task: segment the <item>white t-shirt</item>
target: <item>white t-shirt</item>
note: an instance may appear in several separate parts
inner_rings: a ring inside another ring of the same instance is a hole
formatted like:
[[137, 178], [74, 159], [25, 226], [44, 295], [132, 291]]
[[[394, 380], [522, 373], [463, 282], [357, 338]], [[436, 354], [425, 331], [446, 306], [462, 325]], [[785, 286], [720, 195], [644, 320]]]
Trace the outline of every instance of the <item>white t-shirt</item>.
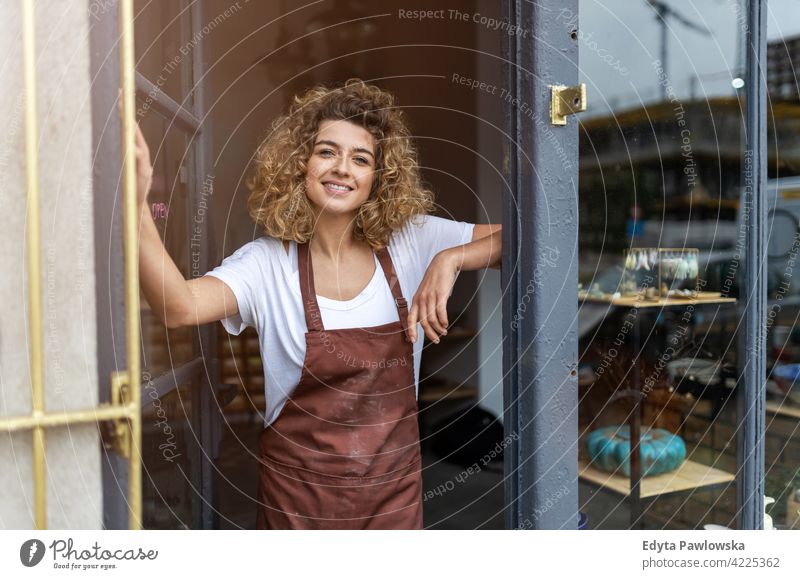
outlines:
[[[239, 313], [220, 321], [228, 332], [237, 336], [247, 326], [253, 326], [258, 332], [264, 371], [266, 407], [265, 412], [265, 428], [276, 418], [299, 381], [305, 354], [305, 335], [307, 328], [301, 299], [296, 242], [290, 242], [288, 255], [281, 240], [266, 235], [242, 246], [206, 275], [214, 276], [230, 287], [237, 300]], [[391, 237], [388, 247], [403, 295], [411, 308], [412, 300], [433, 257], [442, 250], [470, 242], [474, 225], [433, 216], [418, 216]], [[317, 296], [324, 329], [334, 329], [376, 326], [398, 320], [399, 316], [382, 268], [375, 257], [376, 269], [374, 276], [362, 292], [351, 300], [339, 301]], [[424, 331], [418, 323], [417, 330], [418, 338], [414, 346], [414, 372], [417, 389]]]

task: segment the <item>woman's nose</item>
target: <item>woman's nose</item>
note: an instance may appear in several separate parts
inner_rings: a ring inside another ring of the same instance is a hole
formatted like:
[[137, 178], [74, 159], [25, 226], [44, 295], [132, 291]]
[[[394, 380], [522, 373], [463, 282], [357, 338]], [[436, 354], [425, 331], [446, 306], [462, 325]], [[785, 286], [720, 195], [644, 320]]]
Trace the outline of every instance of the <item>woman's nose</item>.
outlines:
[[345, 157], [340, 157], [336, 163], [335, 162], [334, 168], [337, 172], [344, 175], [349, 174], [349, 160]]

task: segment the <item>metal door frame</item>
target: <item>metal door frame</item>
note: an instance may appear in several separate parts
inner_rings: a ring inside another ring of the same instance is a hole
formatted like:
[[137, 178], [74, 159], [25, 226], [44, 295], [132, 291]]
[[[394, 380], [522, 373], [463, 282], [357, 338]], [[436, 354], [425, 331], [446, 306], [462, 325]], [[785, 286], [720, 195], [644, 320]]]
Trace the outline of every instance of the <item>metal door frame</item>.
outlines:
[[[119, 3], [115, 0], [106, 11], [90, 12], [90, 57], [92, 128], [93, 174], [94, 202], [97, 341], [99, 400], [107, 404], [111, 399], [109, 376], [119, 368], [127, 365], [125, 307], [125, 279], [122, 205], [116, 200], [122, 199], [120, 177], [122, 173], [122, 141], [121, 122], [117, 109], [118, 96], [115, 89], [121, 86], [120, 69]], [[103, 523], [105, 529], [123, 529], [127, 527], [128, 460], [112, 448], [104, 448], [102, 464], [103, 490]]]
[[[535, 119], [514, 106], [506, 109], [506, 128], [516, 141], [515, 148], [504, 153], [512, 191], [504, 200], [503, 229], [503, 302], [504, 428], [510, 444], [505, 453], [506, 528], [573, 529], [577, 526], [578, 494], [577, 461], [578, 425], [577, 367], [578, 131], [574, 117], [563, 127], [552, 127], [547, 116], [550, 105], [549, 84], [576, 85], [578, 74], [577, 29], [556, 14], [564, 10], [579, 14], [579, 0], [544, 0], [534, 3], [521, 0], [503, 0], [503, 13], [510, 24], [532, 32], [530, 41], [518, 35], [504, 35], [505, 76], [509, 92], [534, 109]], [[747, 1], [746, 62], [747, 101], [742, 207], [752, 207], [752, 218], [739, 226], [746, 227], [746, 280], [751, 292], [744, 307], [742, 346], [743, 385], [737, 400], [737, 508], [739, 529], [763, 529], [766, 335], [766, 202], [767, 146], [766, 107], [766, 0]], [[516, 320], [519, 306], [531, 283], [534, 290], [523, 318]]]
[[[127, 72], [131, 78], [131, 99], [134, 92], [170, 125], [176, 125], [191, 141], [191, 154], [182, 160], [191, 165], [187, 219], [191, 220], [201, 196], [200, 188], [205, 179], [211, 157], [210, 124], [206, 116], [208, 44], [204, 34], [198, 34], [203, 22], [203, 2], [181, 1], [181, 45], [192, 38], [192, 49], [181, 61], [182, 104], [176, 101], [135, 70], [134, 57], [123, 65], [116, 56], [121, 45], [120, 24], [126, 22], [120, 12], [130, 0], [114, 0], [101, 11], [89, 12], [94, 20], [91, 29], [93, 134], [94, 152], [94, 172], [97, 274], [98, 332], [98, 365], [102, 401], [110, 398], [107, 375], [126, 363], [122, 294], [127, 281], [135, 274], [136, 294], [138, 299], [138, 272], [124, 271], [120, 264], [128, 248], [118, 233], [122, 228], [122, 217], [114, 190], [119, 194], [121, 167], [121, 143], [123, 129], [132, 132], [136, 120], [134, 110], [120, 124], [116, 106], [118, 85]], [[197, 328], [193, 336], [193, 359], [150, 380], [148, 390], [157, 392], [159, 399], [184, 383], [191, 382], [191, 436], [186, 440], [190, 445], [192, 499], [192, 529], [218, 528], [213, 461], [218, 455], [221, 416], [215, 394], [219, 388], [219, 367], [216, 357], [216, 329], [212, 323]], [[104, 526], [110, 529], [125, 528], [127, 488], [125, 484], [128, 462], [106, 448], [103, 464]], [[200, 238], [198, 270], [205, 274], [213, 260], [209, 238], [211, 212], [207, 212], [204, 220], [190, 225]], [[141, 409], [155, 402], [153, 397], [138, 390]], [[130, 48], [133, 52], [133, 11], [131, 6], [129, 24], [131, 29]], [[136, 321], [139, 328], [139, 313], [137, 308]]]
[[[578, 76], [578, 46], [570, 22], [554, 17], [565, 8], [578, 14], [578, 0], [541, 0], [535, 3], [518, 0], [503, 0], [503, 12], [508, 22], [532, 35], [503, 35], [506, 89], [528, 107], [508, 106], [505, 111], [506, 129], [516, 142], [514, 148], [505, 152], [512, 191], [504, 198], [502, 283], [504, 288], [503, 309], [504, 424], [506, 439], [511, 441], [504, 454], [505, 467], [506, 527], [510, 529], [577, 529], [578, 503], [577, 469], [578, 412], [577, 354], [578, 124], [572, 116], [564, 127], [550, 124], [550, 85], [577, 85]], [[529, 300], [523, 317], [518, 314], [523, 298]], [[525, 110], [534, 110], [533, 118]]]
[[742, 194], [740, 213], [751, 207], [749, 219], [739, 219], [739, 227], [745, 229], [744, 267], [745, 271], [745, 285], [749, 290], [743, 310], [738, 358], [742, 374], [737, 401], [737, 528], [747, 530], [762, 529], [764, 522], [766, 367], [766, 326], [768, 311], [767, 288], [767, 210], [768, 202], [766, 192], [767, 168], [767, 93], [766, 76], [767, 0], [747, 0], [747, 27], [745, 31], [746, 63], [745, 79], [746, 87], [746, 121], [744, 133], [744, 158], [742, 164]]

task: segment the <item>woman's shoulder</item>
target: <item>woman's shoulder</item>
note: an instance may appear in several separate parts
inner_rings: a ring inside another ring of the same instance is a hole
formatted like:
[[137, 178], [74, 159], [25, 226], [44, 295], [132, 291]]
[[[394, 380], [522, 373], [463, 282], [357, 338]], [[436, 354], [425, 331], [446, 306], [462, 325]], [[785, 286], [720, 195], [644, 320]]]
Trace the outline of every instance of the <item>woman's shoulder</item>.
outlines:
[[406, 243], [416, 244], [421, 243], [427, 243], [432, 241], [444, 233], [448, 233], [452, 230], [460, 230], [466, 223], [450, 219], [429, 214], [417, 214], [408, 219], [402, 227], [393, 233], [390, 239], [390, 246]]
[[418, 214], [409, 218], [402, 227], [392, 233], [388, 245], [388, 249], [393, 258], [397, 260], [401, 269], [409, 267], [413, 264], [423, 263], [428, 252], [427, 248], [430, 244], [430, 238], [434, 236], [432, 227], [439, 218], [428, 214]]
[[417, 236], [423, 229], [430, 226], [432, 219], [435, 220], [440, 218], [427, 214], [416, 214], [406, 220], [404, 224], [398, 229], [394, 231], [390, 237], [390, 244], [394, 241], [405, 238]]
[[254, 239], [242, 245], [226, 258], [222, 262], [231, 261], [247, 262], [255, 264], [277, 263], [280, 259], [279, 251], [284, 251], [282, 241], [276, 238], [264, 235]]

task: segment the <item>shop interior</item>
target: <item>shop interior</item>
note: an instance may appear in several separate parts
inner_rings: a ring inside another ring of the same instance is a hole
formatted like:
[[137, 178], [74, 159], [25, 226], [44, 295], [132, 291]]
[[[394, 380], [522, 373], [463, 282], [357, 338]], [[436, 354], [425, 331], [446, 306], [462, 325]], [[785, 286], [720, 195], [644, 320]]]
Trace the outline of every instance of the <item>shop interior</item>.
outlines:
[[[170, 253], [187, 278], [199, 275], [192, 219], [208, 220], [209, 267], [259, 235], [246, 211], [247, 185], [252, 156], [272, 121], [289, 106], [293, 95], [319, 83], [332, 84], [357, 76], [393, 91], [407, 115], [419, 151], [424, 179], [436, 195], [437, 216], [475, 223], [500, 222], [502, 103], [452, 79], [476, 77], [500, 86], [498, 59], [501, 37], [467, 23], [424, 21], [398, 18], [398, 10], [411, 8], [407, 2], [384, 4], [379, 11], [359, 2], [304, 4], [299, 2], [233, 3], [217, 0], [203, 3], [202, 33], [210, 46], [203, 79], [209, 94], [202, 135], [211, 133], [212, 161], [193, 182], [191, 148], [201, 136], [186, 130], [175, 116], [159, 110], [150, 93], [157, 88], [183, 106], [192, 102], [194, 73], [189, 65], [195, 47], [180, 3], [137, 2], [138, 116], [153, 154], [155, 173], [150, 205]], [[426, 343], [420, 373], [419, 400], [425, 491], [438, 494], [425, 502], [425, 525], [431, 528], [503, 528], [502, 453], [464, 485], [442, 497], [437, 489], [443, 488], [502, 439], [502, 391], [499, 313], [500, 284], [498, 271], [462, 272], [447, 307], [452, 326], [440, 344]], [[256, 332], [251, 328], [236, 337], [215, 324], [215, 356], [221, 383], [226, 386], [218, 453], [214, 460], [216, 513], [218, 528], [254, 528], [258, 438], [263, 425], [264, 379]], [[193, 385], [187, 380], [145, 411], [145, 512], [150, 529], [191, 526], [194, 491], [191, 486]], [[198, 355], [196, 328], [165, 329], [142, 301], [143, 363], [148, 375], [159, 376], [185, 366]], [[168, 417], [173, 436], [165, 442], [164, 429], [158, 427], [160, 413]], [[468, 12], [492, 15], [499, 7], [473, 8]], [[164, 445], [174, 445], [174, 460], [164, 460]], [[192, 182], [200, 184], [202, 195], [191, 197]], [[430, 44], [442, 45], [430, 59]], [[465, 448], [463, 432], [473, 432]]]

